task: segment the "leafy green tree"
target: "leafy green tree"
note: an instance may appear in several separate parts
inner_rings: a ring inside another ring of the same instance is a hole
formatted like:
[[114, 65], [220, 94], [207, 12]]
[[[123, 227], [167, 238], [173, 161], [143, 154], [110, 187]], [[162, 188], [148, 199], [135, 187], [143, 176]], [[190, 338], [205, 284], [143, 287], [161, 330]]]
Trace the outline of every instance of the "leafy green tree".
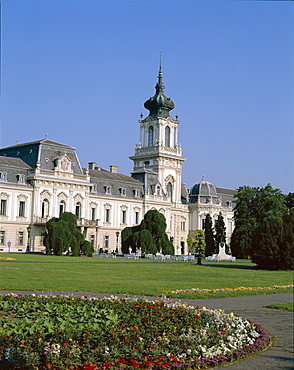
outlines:
[[205, 241], [206, 245], [205, 252], [205, 257], [210, 256], [214, 253], [215, 249], [215, 237], [213, 229], [212, 219], [209, 213], [206, 215], [205, 222], [205, 226], [204, 230], [205, 234]]
[[292, 216], [291, 207], [287, 207], [285, 200], [285, 195], [278, 189], [273, 189], [269, 183], [263, 188], [251, 188], [246, 186], [239, 188], [236, 197], [236, 205], [234, 209], [235, 228], [231, 239], [232, 253], [238, 258], [242, 258], [250, 256], [259, 268], [276, 269], [282, 269], [291, 267], [291, 249], [293, 255], [293, 227], [289, 225]]
[[193, 238], [189, 238], [187, 239], [187, 243], [189, 248], [189, 252], [192, 253], [200, 255], [202, 255], [205, 251], [206, 244], [205, 239], [205, 234], [204, 230], [198, 229], [194, 232]]
[[69, 212], [65, 212], [58, 218], [53, 218], [49, 220], [46, 224], [44, 242], [46, 249], [46, 254], [50, 254], [59, 255], [66, 254], [70, 255], [75, 256], [83, 255], [92, 256], [94, 252], [94, 249], [91, 243], [85, 240], [83, 234], [78, 231], [77, 226], [77, 220], [76, 216]]
[[292, 208], [293, 210], [294, 206], [294, 193], [289, 192], [289, 193], [285, 198], [285, 203], [288, 208]]
[[256, 208], [255, 201], [255, 195], [257, 191], [257, 188], [252, 188], [248, 186], [243, 186], [238, 189], [237, 195], [235, 195], [235, 200], [234, 215], [235, 227], [231, 239], [231, 246], [232, 254], [238, 258], [248, 258], [249, 254], [249, 250], [251, 246], [252, 236], [253, 231], [256, 226], [256, 221], [254, 212]]

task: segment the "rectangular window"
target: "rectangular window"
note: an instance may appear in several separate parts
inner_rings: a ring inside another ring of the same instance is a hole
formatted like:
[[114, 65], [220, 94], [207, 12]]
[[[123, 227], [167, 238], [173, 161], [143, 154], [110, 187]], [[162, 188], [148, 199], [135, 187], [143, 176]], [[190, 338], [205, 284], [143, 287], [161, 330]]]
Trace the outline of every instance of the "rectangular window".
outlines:
[[23, 245], [24, 243], [24, 232], [20, 231], [19, 233], [18, 231], [18, 245]]
[[126, 212], [124, 209], [122, 212], [122, 224], [126, 224]]
[[135, 212], [135, 224], [138, 225], [139, 223], [139, 212]]
[[20, 201], [19, 204], [19, 217], [25, 217], [25, 203], [24, 201]]
[[109, 223], [110, 221], [110, 209], [106, 209], [105, 212], [105, 222]]
[[202, 230], [205, 230], [205, 219], [202, 219]]
[[91, 208], [91, 219], [92, 221], [96, 220], [96, 208]]
[[0, 245], [4, 245], [5, 241], [5, 231], [0, 231]]
[[95, 246], [95, 235], [91, 235], [90, 238], [90, 243], [93, 245], [91, 246]]
[[109, 248], [109, 236], [105, 236], [104, 246], [106, 250], [107, 249]]
[[1, 199], [0, 208], [0, 215], [4, 215], [5, 217], [6, 213], [7, 205], [7, 200], [5, 199]]

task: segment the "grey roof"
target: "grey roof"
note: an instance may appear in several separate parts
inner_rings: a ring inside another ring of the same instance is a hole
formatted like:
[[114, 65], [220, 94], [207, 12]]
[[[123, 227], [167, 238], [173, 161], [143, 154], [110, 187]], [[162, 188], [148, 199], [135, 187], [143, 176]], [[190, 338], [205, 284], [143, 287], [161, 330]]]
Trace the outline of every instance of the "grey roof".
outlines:
[[237, 192], [237, 190], [233, 189], [224, 188], [220, 187], [216, 187], [217, 193], [220, 194], [224, 194], [234, 196]]
[[33, 142], [17, 144], [12, 146], [1, 148], [0, 150], [4, 150], [12, 148], [17, 148], [30, 145], [41, 144], [46, 143], [44, 144], [54, 145], [63, 146], [68, 148], [75, 149], [74, 147], [63, 144], [56, 142], [53, 141], [48, 139], [40, 139], [42, 140], [33, 141]]
[[55, 166], [55, 159], [62, 156], [67, 155], [71, 161], [72, 165], [72, 169], [73, 173], [78, 174], [82, 174], [82, 170], [74, 147], [58, 143], [47, 139], [35, 141], [29, 143], [19, 144], [12, 146], [0, 149], [0, 155], [8, 157], [19, 158], [21, 159], [31, 167], [36, 168], [39, 162], [41, 169], [50, 170], [54, 170]]
[[[111, 172], [104, 170], [88, 170], [91, 178], [104, 179], [116, 181], [125, 182], [141, 185], [140, 181], [137, 180], [132, 177], [123, 174]], [[84, 174], [86, 170], [84, 169]]]
[[12, 158], [4, 156], [0, 156], [0, 165], [2, 165], [12, 167], [17, 167], [26, 169], [30, 169], [31, 167], [22, 160], [19, 158]]

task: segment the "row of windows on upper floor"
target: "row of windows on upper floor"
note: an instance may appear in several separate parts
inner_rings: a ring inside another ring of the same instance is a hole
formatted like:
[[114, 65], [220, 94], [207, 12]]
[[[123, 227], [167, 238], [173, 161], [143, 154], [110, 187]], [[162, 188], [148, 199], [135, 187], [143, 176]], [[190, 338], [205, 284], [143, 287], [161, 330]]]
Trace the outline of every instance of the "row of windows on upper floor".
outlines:
[[[47, 218], [49, 214], [49, 210], [50, 204], [46, 198], [42, 203], [41, 210], [41, 218]], [[19, 201], [18, 208], [18, 217], [26, 217], [26, 201]], [[0, 216], [7, 216], [7, 199], [0, 199]], [[79, 201], [75, 205], [75, 214], [77, 217], [77, 219], [80, 219], [82, 214], [82, 205]], [[105, 208], [104, 217], [104, 222], [109, 223], [111, 222], [111, 207]], [[97, 218], [97, 207], [91, 207], [89, 216], [90, 220], [95, 221]], [[66, 211], [66, 202], [62, 199], [59, 204], [59, 216]], [[127, 224], [127, 211], [122, 209], [121, 214], [121, 224]], [[139, 212], [135, 210], [134, 218], [135, 224], [139, 224]]]
[[[17, 174], [16, 177], [17, 182], [20, 184], [24, 184], [25, 182], [26, 176], [23, 174]], [[0, 181], [7, 182], [7, 172], [4, 172], [0, 171]]]
[[[26, 202], [24, 201], [19, 201], [18, 204], [18, 217], [26, 217]], [[8, 207], [7, 206], [8, 202], [7, 199], [1, 199], [0, 202], [0, 216], [7, 216], [7, 211]]]
[[[166, 126], [165, 129], [164, 143], [165, 147], [171, 147], [171, 130], [169, 126]], [[148, 135], [148, 146], [150, 147], [154, 146], [155, 142], [154, 137], [154, 128], [153, 126], [149, 126]], [[176, 143], [176, 129], [175, 127], [174, 137], [175, 145]]]
[[[105, 195], [112, 195], [113, 193], [113, 189], [112, 185], [106, 185], [103, 187]], [[118, 189], [119, 195], [123, 196], [127, 196], [127, 191], [125, 187], [119, 187]], [[98, 185], [96, 184], [92, 184], [90, 188], [90, 193], [92, 193], [94, 194], [98, 192]], [[140, 198], [141, 194], [141, 191], [138, 189], [133, 189], [132, 192], [133, 193], [132, 195], [136, 198]]]
[[[44, 218], [48, 217], [49, 213], [49, 209], [50, 205], [48, 200], [46, 199], [42, 202], [41, 213], [41, 217]], [[111, 223], [111, 207], [107, 206], [104, 210], [104, 220], [102, 220], [106, 223]], [[75, 205], [75, 214], [77, 217], [77, 219], [80, 219], [82, 214], [82, 205], [79, 201]], [[93, 221], [97, 220], [97, 208], [95, 207], [91, 207], [89, 213], [89, 219]], [[62, 213], [66, 212], [66, 202], [62, 199], [59, 204], [59, 217]], [[123, 209], [121, 211], [121, 224], [127, 224], [127, 211]], [[134, 220], [136, 225], [139, 224], [139, 211], [135, 211], [134, 216]]]

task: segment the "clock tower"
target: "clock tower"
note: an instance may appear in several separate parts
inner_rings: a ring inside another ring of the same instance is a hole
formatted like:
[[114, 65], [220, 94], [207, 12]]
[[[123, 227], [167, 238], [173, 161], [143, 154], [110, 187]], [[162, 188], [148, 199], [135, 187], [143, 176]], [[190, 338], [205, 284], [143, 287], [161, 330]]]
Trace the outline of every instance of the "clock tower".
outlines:
[[140, 140], [135, 149], [135, 155], [130, 158], [134, 163], [133, 177], [137, 178], [144, 173], [154, 180], [148, 182], [144, 181], [145, 185], [145, 194], [165, 196], [170, 198], [171, 202], [175, 208], [181, 203], [182, 173], [182, 162], [186, 160], [182, 155], [181, 145], [178, 142], [178, 134], [179, 120], [171, 118], [169, 112], [175, 107], [175, 103], [169, 98], [164, 95], [164, 87], [160, 62], [158, 81], [155, 87], [155, 95], [149, 99], [144, 103], [144, 107], [149, 111], [149, 115], [145, 119], [141, 114], [140, 127]]

